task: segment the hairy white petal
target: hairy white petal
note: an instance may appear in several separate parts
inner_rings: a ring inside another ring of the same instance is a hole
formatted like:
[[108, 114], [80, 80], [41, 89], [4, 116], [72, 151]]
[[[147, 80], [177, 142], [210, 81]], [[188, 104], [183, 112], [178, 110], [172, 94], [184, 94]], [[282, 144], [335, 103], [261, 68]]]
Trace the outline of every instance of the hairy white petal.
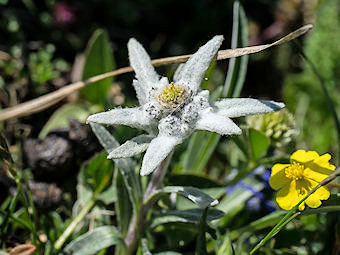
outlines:
[[218, 113], [231, 118], [250, 115], [268, 113], [280, 110], [285, 106], [284, 103], [282, 103], [271, 101], [254, 99], [246, 98], [236, 98], [232, 99], [224, 99], [214, 103], [214, 107], [216, 108]]
[[100, 124], [113, 125], [124, 125], [145, 130], [148, 131], [152, 130], [153, 126], [155, 125], [155, 121], [147, 117], [145, 112], [139, 107], [133, 108], [126, 108], [122, 109], [118, 108], [105, 112], [94, 114], [89, 116], [86, 123], [93, 122]]
[[213, 58], [216, 54], [223, 40], [223, 36], [219, 35], [214, 37], [203, 46], [199, 48], [197, 52], [193, 54], [176, 75], [176, 78], [179, 77], [179, 80], [175, 80], [175, 83], [185, 85], [189, 88], [194, 92], [198, 90], [204, 75], [210, 64]]
[[126, 142], [117, 148], [113, 149], [109, 154], [107, 158], [112, 159], [130, 157], [134, 156], [143, 152], [148, 148], [149, 144], [154, 137], [155, 136], [149, 135], [140, 135]]
[[241, 134], [241, 130], [232, 120], [227, 117], [218, 114], [210, 111], [205, 111], [201, 112], [200, 116], [196, 123], [195, 128], [197, 130], [205, 130], [218, 133], [219, 134], [224, 135]]
[[154, 85], [158, 83], [159, 77], [151, 63], [150, 57], [149, 57], [147, 53], [143, 47], [136, 39], [132, 38], [131, 38], [128, 43], [128, 47], [129, 57], [130, 63], [136, 74], [136, 76], [139, 82], [142, 86], [146, 86], [145, 88], [141, 88], [147, 90]]
[[135, 89], [137, 98], [141, 106], [142, 105], [144, 104], [147, 103], [147, 92], [145, 88], [143, 88], [141, 83], [137, 80], [133, 80], [133, 84], [132, 82], [134, 89]]
[[181, 79], [181, 71], [184, 65], [182, 62], [181, 64], [179, 64], [174, 74], [173, 79], [175, 81], [177, 81]]
[[152, 140], [145, 154], [143, 159], [142, 166], [140, 174], [143, 176], [147, 175], [153, 172], [160, 164], [170, 153], [174, 148], [177, 144], [181, 143], [183, 139], [178, 137], [160, 135], [158, 136]]

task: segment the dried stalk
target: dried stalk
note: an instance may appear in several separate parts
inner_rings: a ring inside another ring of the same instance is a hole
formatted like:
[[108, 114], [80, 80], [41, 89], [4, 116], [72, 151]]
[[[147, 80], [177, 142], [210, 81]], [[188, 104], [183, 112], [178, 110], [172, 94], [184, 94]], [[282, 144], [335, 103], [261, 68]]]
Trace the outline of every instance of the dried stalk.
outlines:
[[[92, 77], [85, 81], [81, 81], [73, 83], [58, 90], [12, 107], [10, 107], [0, 111], [0, 121], [16, 118], [29, 115], [43, 110], [55, 104], [71, 94], [72, 93], [90, 84], [104, 79], [133, 71], [132, 67], [124, 67], [119, 69]], [[217, 53], [217, 60], [220, 60], [237, 57], [245, 55], [259, 52], [266, 49], [286, 42], [294, 39], [308, 32], [313, 26], [309, 24], [302, 27], [282, 38], [270, 44], [261, 45], [242, 48], [222, 50]], [[155, 66], [159, 66], [186, 62], [191, 55], [184, 55], [180, 56], [170, 57], [153, 60], [152, 63]]]

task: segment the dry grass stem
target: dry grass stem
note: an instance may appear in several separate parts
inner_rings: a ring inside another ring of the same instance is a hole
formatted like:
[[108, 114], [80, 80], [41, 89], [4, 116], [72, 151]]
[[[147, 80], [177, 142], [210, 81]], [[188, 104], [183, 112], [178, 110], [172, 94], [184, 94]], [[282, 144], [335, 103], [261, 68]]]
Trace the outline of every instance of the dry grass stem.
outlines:
[[[72, 93], [90, 84], [106, 78], [134, 71], [131, 67], [124, 67], [119, 69], [92, 77], [85, 81], [81, 81], [70, 84], [58, 90], [12, 107], [10, 107], [0, 111], [0, 121], [16, 118], [29, 115], [43, 110], [57, 103]], [[217, 53], [217, 60], [220, 60], [237, 57], [245, 55], [259, 52], [266, 49], [292, 40], [308, 32], [313, 26], [309, 24], [302, 27], [282, 38], [270, 44], [261, 45], [242, 48], [222, 50]], [[184, 55], [180, 56], [170, 57], [153, 60], [152, 63], [155, 66], [159, 66], [186, 62], [191, 55]]]

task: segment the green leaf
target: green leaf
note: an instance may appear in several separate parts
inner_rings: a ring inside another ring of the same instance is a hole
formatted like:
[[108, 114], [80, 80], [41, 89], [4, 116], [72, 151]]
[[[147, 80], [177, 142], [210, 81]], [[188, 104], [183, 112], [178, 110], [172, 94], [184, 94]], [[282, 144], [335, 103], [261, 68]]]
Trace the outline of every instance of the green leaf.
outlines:
[[[112, 50], [110, 46], [109, 38], [107, 32], [102, 29], [97, 29], [93, 34], [88, 43], [87, 47], [85, 51], [85, 62], [83, 72], [83, 79], [85, 80], [93, 76], [112, 71], [115, 67]], [[106, 79], [90, 84], [82, 89], [82, 93], [90, 102], [98, 104], [103, 105], [104, 103], [112, 83], [112, 78], [106, 78]]]
[[69, 125], [69, 119], [75, 119], [82, 123], [84, 123], [90, 114], [99, 110], [98, 107], [92, 107], [92, 109], [85, 105], [81, 104], [74, 104], [70, 103], [64, 105], [54, 112], [42, 129], [39, 134], [39, 139], [44, 139], [46, 136], [52, 129], [68, 127]]
[[[251, 191], [243, 189], [242, 187], [236, 187], [236, 188], [231, 194], [227, 194], [220, 202], [217, 206], [217, 209], [219, 209], [223, 211], [226, 215], [223, 220], [228, 221], [229, 221], [238, 213], [244, 208], [246, 202], [249, 198], [253, 196], [253, 194]], [[254, 190], [258, 191], [263, 189], [264, 185], [264, 184], [260, 182], [250, 178], [247, 178], [243, 180], [243, 181], [245, 185], [251, 186]]]
[[207, 224], [206, 219], [207, 217], [208, 207], [203, 211], [198, 230], [198, 235], [196, 245], [196, 254], [199, 255], [207, 255], [206, 240], [206, 230]]
[[217, 252], [217, 255], [233, 255], [234, 253], [232, 244], [228, 233], [226, 233], [224, 237], [222, 245], [220, 246]]
[[[133, 161], [130, 159], [114, 159], [113, 161], [115, 162], [121, 172], [123, 179], [131, 201], [134, 208], [135, 212], [137, 212], [143, 200], [143, 194], [139, 176], [135, 172]], [[108, 153], [115, 148], [119, 146], [119, 144], [111, 134], [107, 131], [105, 127], [95, 123], [90, 123], [92, 129], [101, 144], [105, 149]]]
[[103, 249], [123, 242], [122, 238], [121, 238], [120, 234], [115, 227], [111, 226], [104, 226], [96, 228], [82, 235], [76, 239], [66, 246], [64, 250], [67, 254], [78, 255], [91, 255], [96, 253]]
[[124, 237], [127, 234], [130, 221], [132, 214], [132, 206], [128, 191], [126, 188], [124, 180], [122, 175], [120, 171], [117, 170], [115, 174], [115, 185], [117, 193], [117, 203], [115, 203], [115, 211], [117, 215], [117, 219], [119, 226], [120, 231]]
[[[218, 187], [216, 188], [206, 188], [202, 189], [200, 188], [201, 191], [207, 194], [213, 198], [217, 200], [221, 198], [225, 193], [225, 187]], [[195, 208], [195, 205], [189, 200], [184, 197], [180, 196], [181, 197], [177, 197], [176, 204], [176, 208], [179, 210], [183, 210]]]
[[111, 183], [110, 181], [112, 177], [113, 173], [113, 165], [111, 161], [106, 159], [106, 153], [102, 153], [94, 156], [90, 161], [86, 162], [82, 165], [81, 169], [78, 175], [78, 185], [77, 189], [78, 193], [78, 198], [83, 205], [88, 200], [99, 187], [101, 185], [106, 184], [105, 186]]
[[189, 142], [189, 144], [184, 160], [184, 170], [196, 173], [201, 173], [214, 151], [219, 141], [220, 137], [218, 134], [206, 131], [199, 131], [194, 133]]
[[239, 237], [240, 235], [246, 233], [244, 232], [249, 232], [253, 233], [255, 231], [263, 229], [268, 227], [273, 226], [281, 220], [282, 216], [286, 214], [286, 211], [280, 210], [281, 211], [276, 211], [261, 218], [257, 220], [252, 222], [246, 226], [232, 231], [230, 234], [231, 239], [233, 240]]
[[251, 128], [249, 130], [249, 139], [251, 147], [253, 159], [256, 161], [257, 160], [266, 152], [269, 147], [270, 143], [270, 139], [262, 133], [261, 132]]
[[218, 204], [218, 201], [214, 199], [210, 196], [203, 192], [199, 189], [193, 187], [175, 186], [167, 186], [160, 190], [162, 191], [159, 192], [166, 193], [178, 193], [183, 196], [190, 200], [194, 203], [203, 208], [210, 206], [214, 206], [214, 205]]
[[[248, 55], [246, 55], [236, 58], [230, 58], [229, 63], [228, 70], [223, 92], [221, 97], [239, 97], [240, 94], [243, 87], [244, 82], [247, 70], [248, 59]], [[248, 47], [248, 30], [247, 19], [244, 11], [240, 3], [236, 1], [233, 7], [233, 19], [232, 38], [231, 47], [232, 49], [244, 47]]]
[[[178, 222], [185, 223], [198, 224], [200, 221], [202, 214], [205, 209], [199, 208], [194, 209], [185, 210], [177, 211], [179, 210], [173, 211], [169, 211], [153, 219], [151, 223], [150, 228], [154, 228], [160, 225], [170, 223]], [[206, 219], [208, 222], [222, 218], [225, 214], [221, 211], [217, 209], [213, 208], [209, 208]]]

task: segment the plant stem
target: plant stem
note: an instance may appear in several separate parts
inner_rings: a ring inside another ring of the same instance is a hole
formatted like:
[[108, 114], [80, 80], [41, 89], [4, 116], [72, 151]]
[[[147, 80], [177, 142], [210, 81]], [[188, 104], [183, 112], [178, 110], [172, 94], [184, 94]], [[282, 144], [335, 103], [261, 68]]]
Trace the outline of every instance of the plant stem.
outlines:
[[75, 228], [78, 224], [86, 215], [91, 209], [94, 205], [96, 200], [95, 197], [91, 197], [93, 198], [89, 199], [79, 213], [73, 220], [60, 237], [59, 237], [54, 246], [55, 249], [59, 250], [63, 245], [69, 236], [71, 235]]
[[[126, 236], [125, 241], [127, 248], [127, 254], [129, 255], [133, 254], [137, 247], [138, 242], [140, 238], [140, 235], [143, 231], [145, 226], [146, 218], [149, 210], [152, 206], [155, 201], [154, 199], [148, 200], [149, 196], [153, 194], [155, 191], [161, 187], [165, 175], [171, 159], [173, 153], [171, 152], [166, 159], [164, 159], [157, 169], [154, 172], [148, 185], [143, 199], [143, 203], [139, 209], [138, 220], [136, 217], [135, 212], [130, 222], [128, 232]], [[149, 200], [150, 202], [145, 203]]]

